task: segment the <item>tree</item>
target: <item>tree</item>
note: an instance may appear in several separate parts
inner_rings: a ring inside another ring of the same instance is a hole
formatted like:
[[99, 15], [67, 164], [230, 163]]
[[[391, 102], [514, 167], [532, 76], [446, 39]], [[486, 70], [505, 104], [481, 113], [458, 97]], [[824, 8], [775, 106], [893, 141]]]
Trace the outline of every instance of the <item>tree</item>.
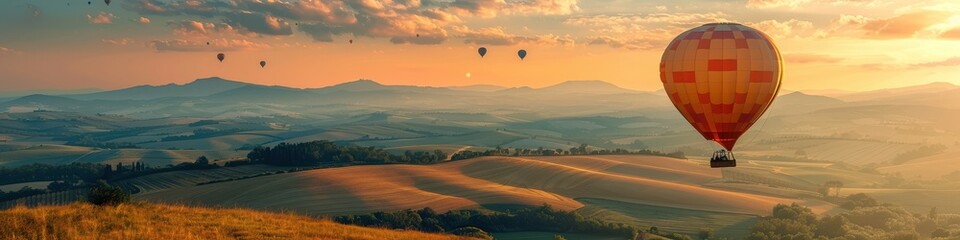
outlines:
[[942, 228], [938, 228], [931, 233], [931, 238], [948, 238], [951, 236], [950, 232]]
[[880, 205], [878, 201], [866, 194], [862, 193], [858, 193], [846, 197], [846, 201], [840, 206], [847, 209], [854, 209], [864, 207], [872, 207]]
[[714, 231], [713, 229], [705, 228], [704, 229], [700, 229], [698, 232], [698, 236], [702, 239], [704, 240], [711, 239], [714, 237]]
[[461, 227], [450, 231], [450, 233], [455, 235], [462, 236], [478, 238], [487, 240], [491, 240], [494, 238], [490, 234], [478, 228], [474, 227]]
[[207, 157], [205, 156], [201, 156], [196, 159], [195, 164], [201, 166], [205, 166], [209, 165], [209, 161]]
[[567, 240], [566, 238], [559, 234], [555, 234], [554, 239], [555, 240]]
[[833, 188], [837, 197], [839, 197], [840, 193], [840, 189], [842, 188], [844, 184], [840, 181], [834, 181], [828, 181], [824, 183], [824, 186], [829, 188]]
[[122, 190], [121, 188], [109, 185], [106, 181], [100, 180], [90, 191], [87, 196], [87, 200], [91, 203], [100, 206], [114, 206], [129, 202], [130, 200], [130, 195]]

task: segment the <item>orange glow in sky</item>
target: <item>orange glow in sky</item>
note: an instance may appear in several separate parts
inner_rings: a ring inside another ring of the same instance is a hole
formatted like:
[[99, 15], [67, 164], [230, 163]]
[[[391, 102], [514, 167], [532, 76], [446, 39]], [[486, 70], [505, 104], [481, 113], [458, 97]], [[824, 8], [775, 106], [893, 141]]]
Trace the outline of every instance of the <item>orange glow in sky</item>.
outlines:
[[[657, 64], [665, 45], [681, 31], [709, 22], [732, 21], [758, 28], [774, 38], [784, 58], [784, 90], [817, 89], [865, 90], [945, 81], [960, 84], [960, 3], [946, 0], [926, 1], [889, 0], [863, 1], [827, 0], [668, 1], [560, 0], [515, 1], [494, 0], [421, 2], [417, 1], [358, 1], [158, 0], [120, 1], [107, 7], [103, 2], [10, 0], [0, 4], [0, 92], [36, 89], [113, 89], [146, 84], [186, 83], [195, 79], [212, 76], [253, 83], [308, 88], [326, 86], [363, 78], [394, 85], [460, 86], [481, 84], [540, 87], [570, 80], [602, 80], [630, 89], [651, 90], [660, 89]], [[490, 49], [485, 58], [479, 58], [476, 49], [482, 46]], [[522, 62], [515, 54], [521, 48], [530, 53]], [[215, 59], [219, 51], [228, 55], [222, 64]], [[269, 62], [265, 69], [258, 66], [260, 60]]]

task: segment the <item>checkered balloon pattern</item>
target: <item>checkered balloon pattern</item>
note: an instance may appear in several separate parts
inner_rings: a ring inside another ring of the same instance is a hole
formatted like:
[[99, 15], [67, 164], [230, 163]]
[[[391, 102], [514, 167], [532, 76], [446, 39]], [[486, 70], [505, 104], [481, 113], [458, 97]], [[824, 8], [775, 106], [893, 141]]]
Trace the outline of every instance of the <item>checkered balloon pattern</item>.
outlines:
[[755, 29], [735, 23], [712, 23], [691, 29], [677, 36], [667, 47], [663, 54], [660, 65], [660, 78], [671, 101], [691, 125], [702, 134], [705, 139], [716, 141], [728, 150], [732, 150], [738, 138], [754, 124], [772, 103], [781, 85], [782, 67], [780, 54], [776, 46], [767, 35]]

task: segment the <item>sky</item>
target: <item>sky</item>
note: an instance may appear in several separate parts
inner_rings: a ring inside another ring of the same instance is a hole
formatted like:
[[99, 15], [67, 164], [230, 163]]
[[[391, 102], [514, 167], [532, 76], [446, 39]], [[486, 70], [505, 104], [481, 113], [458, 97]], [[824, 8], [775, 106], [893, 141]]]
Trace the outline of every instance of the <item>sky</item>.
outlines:
[[[960, 83], [960, 2], [952, 0], [640, 0], [382, 0], [112, 0], [110, 6], [99, 0], [17, 0], [0, 0], [0, 92], [40, 89], [115, 89], [139, 85], [180, 84], [211, 76], [259, 84], [314, 88], [368, 78], [388, 85], [461, 86], [480, 84], [543, 87], [571, 80], [603, 80], [628, 89], [653, 90], [663, 88], [658, 77], [658, 63], [665, 47], [675, 36], [688, 29], [710, 22], [737, 22], [760, 30], [771, 36], [780, 49], [784, 62], [783, 89], [858, 91], [942, 82]], [[524, 61], [515, 55], [520, 48], [530, 52]], [[476, 52], [480, 46], [490, 50], [482, 59]], [[225, 53], [226, 60], [218, 63], [216, 54]]]

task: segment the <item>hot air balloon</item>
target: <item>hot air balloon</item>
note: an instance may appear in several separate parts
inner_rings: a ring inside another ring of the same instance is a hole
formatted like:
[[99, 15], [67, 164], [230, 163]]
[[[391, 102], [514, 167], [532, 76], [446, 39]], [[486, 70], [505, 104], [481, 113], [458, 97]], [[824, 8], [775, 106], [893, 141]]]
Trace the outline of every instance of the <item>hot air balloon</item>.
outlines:
[[219, 53], [217, 54], [217, 58], [221, 63], [225, 58], [225, 54], [223, 53]]
[[719, 143], [724, 149], [716, 152], [711, 160], [711, 167], [735, 167], [736, 163], [732, 151], [736, 142], [761, 116], [770, 106], [778, 92], [781, 84], [782, 70], [781, 57], [778, 49], [769, 36], [755, 29], [735, 23], [712, 23], [688, 30], [672, 40], [663, 53], [660, 65], [660, 77], [666, 92], [677, 109], [690, 124], [706, 139]]
[[522, 61], [526, 56], [527, 54], [527, 51], [522, 49], [518, 51], [518, 55]]
[[259, 63], [262, 68], [265, 67], [266, 63], [265, 61], [260, 61], [260, 63]]
[[92, 3], [92, 1], [88, 1], [88, 5], [91, 5]]
[[352, 44], [353, 42], [352, 38], [351, 40], [350, 38], [349, 43]]
[[104, 0], [104, 1], [106, 4], [106, 5], [110, 6], [109, 5], [111, 2], [111, 0]]
[[206, 45], [210, 45], [210, 42], [206, 42]]
[[483, 58], [487, 52], [487, 49], [484, 47], [480, 47], [478, 50], [479, 56], [480, 54], [481, 58]]

